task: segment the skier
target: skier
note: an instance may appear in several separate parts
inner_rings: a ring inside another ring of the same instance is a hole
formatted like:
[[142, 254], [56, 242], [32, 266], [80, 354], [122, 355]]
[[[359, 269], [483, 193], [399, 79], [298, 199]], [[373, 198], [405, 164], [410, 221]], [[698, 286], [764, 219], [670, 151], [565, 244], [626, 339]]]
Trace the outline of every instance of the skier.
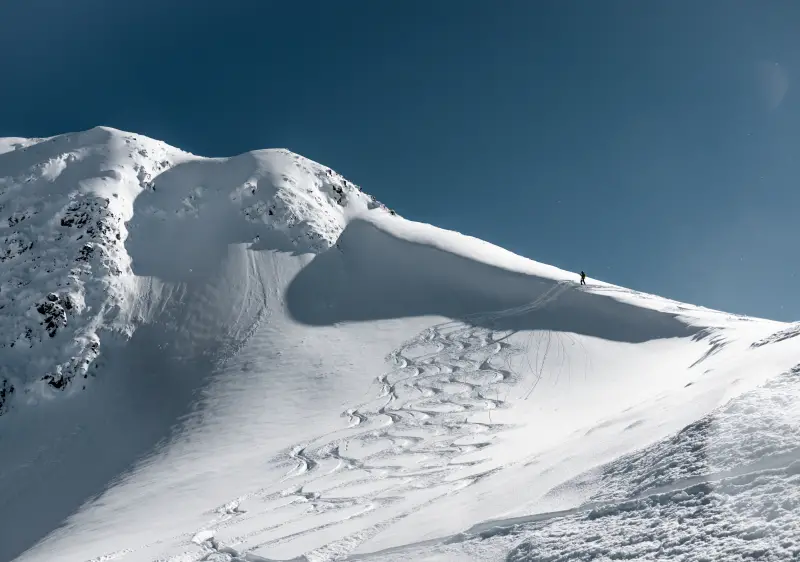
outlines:
[[581, 271], [580, 274], [581, 280], [580, 278], [580, 283], [581, 285], [585, 285], [586, 284], [585, 279], [586, 275], [585, 272]]

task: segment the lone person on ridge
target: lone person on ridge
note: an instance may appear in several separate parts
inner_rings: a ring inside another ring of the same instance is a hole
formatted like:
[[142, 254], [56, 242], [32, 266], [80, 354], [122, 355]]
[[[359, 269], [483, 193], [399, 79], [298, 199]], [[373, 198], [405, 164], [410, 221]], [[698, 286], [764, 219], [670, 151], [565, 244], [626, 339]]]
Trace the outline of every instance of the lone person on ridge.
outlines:
[[581, 285], [585, 285], [586, 284], [585, 279], [586, 275], [585, 272], [581, 271], [580, 274], [581, 280], [580, 278], [580, 283]]

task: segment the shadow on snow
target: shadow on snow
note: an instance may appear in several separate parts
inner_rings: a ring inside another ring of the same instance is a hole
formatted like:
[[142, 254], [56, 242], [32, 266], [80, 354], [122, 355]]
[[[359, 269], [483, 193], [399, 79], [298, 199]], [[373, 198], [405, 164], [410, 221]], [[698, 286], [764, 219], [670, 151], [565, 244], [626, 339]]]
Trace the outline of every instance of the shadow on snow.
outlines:
[[[639, 307], [583, 290], [578, 284], [572, 285], [546, 306], [525, 311], [525, 307], [552, 289], [555, 281], [504, 269], [425, 245], [398, 238], [365, 221], [357, 220], [350, 223], [341, 236], [336, 247], [316, 256], [293, 280], [286, 293], [287, 308], [294, 319], [307, 325], [332, 325], [339, 322], [353, 322], [430, 315], [461, 319], [478, 326], [502, 330], [547, 330], [568, 332], [621, 342], [639, 343], [660, 338], [689, 337], [697, 331], [671, 314]], [[481, 313], [517, 307], [523, 312], [498, 317]]]

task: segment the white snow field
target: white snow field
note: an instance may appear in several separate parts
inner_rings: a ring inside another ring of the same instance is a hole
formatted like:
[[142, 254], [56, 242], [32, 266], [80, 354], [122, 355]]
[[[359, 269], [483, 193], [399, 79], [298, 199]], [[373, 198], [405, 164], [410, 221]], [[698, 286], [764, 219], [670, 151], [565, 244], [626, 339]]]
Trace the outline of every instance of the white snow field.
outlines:
[[534, 262], [479, 240], [400, 218], [332, 170], [285, 150], [264, 150], [224, 159], [200, 158], [148, 138], [105, 127], [50, 139], [0, 139], [0, 532], [0, 562], [125, 562], [401, 560], [440, 561], [693, 560], [800, 560], [800, 336], [799, 326], [731, 315], [590, 280], [582, 287], [576, 274]]

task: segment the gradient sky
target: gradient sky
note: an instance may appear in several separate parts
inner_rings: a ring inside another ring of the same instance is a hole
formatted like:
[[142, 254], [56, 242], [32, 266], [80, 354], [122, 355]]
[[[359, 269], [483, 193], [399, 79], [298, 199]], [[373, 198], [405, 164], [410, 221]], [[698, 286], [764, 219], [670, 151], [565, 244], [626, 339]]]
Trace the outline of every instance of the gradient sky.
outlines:
[[141, 133], [204, 156], [226, 156], [257, 148], [286, 147], [336, 169], [406, 217], [477, 236], [534, 259], [622, 285], [710, 307], [784, 320], [800, 320], [800, 95], [800, 2], [763, 0], [536, 1], [532, 0], [291, 0], [135, 0], [1, 0], [0, 5], [0, 136], [47, 136], [102, 124]]

